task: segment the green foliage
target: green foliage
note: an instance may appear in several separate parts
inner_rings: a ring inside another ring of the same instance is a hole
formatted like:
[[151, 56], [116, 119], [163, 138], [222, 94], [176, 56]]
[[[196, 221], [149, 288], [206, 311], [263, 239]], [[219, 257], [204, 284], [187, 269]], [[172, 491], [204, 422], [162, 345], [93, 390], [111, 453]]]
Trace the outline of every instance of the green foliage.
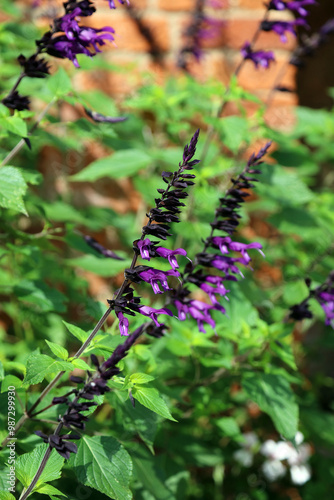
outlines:
[[[32, 452], [21, 455], [16, 462], [16, 472], [17, 478], [26, 489], [29, 485], [34, 477], [48, 446], [43, 444], [36, 447]], [[65, 460], [54, 450], [53, 450], [45, 467], [35, 488], [38, 490], [45, 486], [50, 487], [50, 485], [45, 485], [45, 483], [58, 479], [61, 475], [61, 470]]]
[[[164, 85], [157, 85], [147, 74], [144, 84], [121, 103], [99, 89], [73, 90], [74, 69], [54, 63], [52, 75], [45, 80], [25, 78], [20, 89], [32, 97], [31, 111], [13, 112], [0, 104], [0, 157], [4, 160], [22, 137], [26, 139], [44, 105], [49, 107], [41, 123], [31, 135], [32, 150], [25, 145], [0, 171], [0, 268], [1, 310], [0, 320], [1, 440], [6, 438], [9, 387], [16, 386], [15, 417], [19, 419], [60, 371], [65, 373], [17, 433], [17, 494], [29, 485], [47, 448], [34, 433], [38, 428], [49, 434], [67, 407], [63, 404], [52, 405], [52, 400], [74, 390], [69, 374], [83, 376], [95, 370], [88, 356], [94, 352], [102, 364], [122, 341], [113, 313], [111, 322], [103, 326], [79, 360], [73, 358], [108, 306], [132, 261], [132, 242], [140, 237], [147, 210], [153, 205], [157, 188], [165, 187], [160, 175], [163, 170], [174, 170], [182, 159], [183, 148], [198, 126], [201, 130], [197, 158], [203, 153], [206, 127], [213, 126], [217, 131], [204, 160], [196, 169], [196, 180], [181, 216], [181, 225], [173, 225], [167, 248], [186, 248], [190, 259], [203, 248], [201, 240], [208, 235], [217, 203], [246, 162], [244, 148], [255, 151], [270, 138], [273, 162], [264, 163], [251, 200], [241, 209], [242, 221], [236, 240], [246, 243], [258, 241], [263, 245], [265, 259], [250, 249], [254, 274], [245, 269], [245, 280], [228, 281], [229, 301], [222, 300], [227, 315], [215, 311], [216, 331], [200, 332], [192, 318], [183, 322], [167, 317], [168, 334], [159, 339], [143, 336], [119, 365], [121, 373], [109, 382], [110, 392], [95, 398], [98, 407], [88, 409], [89, 420], [78, 444], [78, 453], [65, 462], [54, 450], [31, 498], [77, 498], [73, 485], [82, 484], [96, 500], [108, 497], [117, 500], [179, 500], [226, 499], [278, 500], [297, 490], [301, 499], [326, 498], [334, 483], [332, 450], [334, 437], [332, 360], [334, 345], [332, 330], [324, 325], [324, 314], [317, 301], [310, 301], [313, 318], [297, 324], [288, 320], [288, 308], [309, 296], [304, 277], [310, 277], [314, 286], [321, 284], [334, 267], [333, 249], [334, 237], [333, 159], [334, 111], [296, 108], [297, 123], [294, 129], [283, 133], [265, 126], [263, 105], [233, 79], [227, 100], [239, 111], [233, 116], [215, 119], [225, 88], [214, 80], [203, 84], [188, 76], [167, 78]], [[261, 445], [269, 439], [294, 441], [298, 429], [312, 446], [312, 481], [291, 488], [290, 475], [272, 482], [264, 474]], [[33, 42], [40, 34], [16, 4], [4, 6], [12, 19], [0, 27], [0, 49], [3, 77], [1, 99], [15, 83], [19, 70], [14, 58], [21, 52], [28, 55], [34, 50]], [[99, 56], [92, 59], [78, 57], [82, 72], [124, 71]], [[95, 123], [84, 115], [83, 106], [109, 116], [128, 116], [128, 120], [119, 124]], [[0, 456], [0, 499], [13, 500], [14, 496], [6, 490], [5, 477], [9, 453], [4, 447]], [[105, 258], [83, 240], [88, 234], [118, 254], [123, 260]], [[144, 303], [163, 308], [165, 296], [154, 296], [142, 282], [136, 288]], [[236, 460], [240, 451], [251, 453], [251, 465]], [[259, 108], [250, 119], [244, 106], [248, 100]], [[136, 329], [143, 317], [130, 318], [130, 331]], [[252, 432], [258, 440], [251, 445], [246, 440]], [[179, 257], [180, 270], [187, 264], [186, 258]]]
[[73, 461], [74, 469], [77, 477], [80, 482], [95, 489], [116, 500], [131, 500], [132, 496], [128, 488], [132, 470], [132, 465], [130, 457], [126, 450], [114, 439], [109, 436], [96, 436], [92, 437], [84, 436], [80, 441], [77, 453]]

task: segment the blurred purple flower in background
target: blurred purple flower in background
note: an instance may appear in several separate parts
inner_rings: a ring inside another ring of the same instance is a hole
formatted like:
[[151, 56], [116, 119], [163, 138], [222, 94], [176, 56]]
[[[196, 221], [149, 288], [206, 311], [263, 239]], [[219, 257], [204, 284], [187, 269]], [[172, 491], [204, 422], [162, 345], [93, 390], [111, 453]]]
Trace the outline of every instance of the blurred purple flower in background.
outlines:
[[254, 62], [256, 67], [261, 66], [265, 68], [268, 68], [271, 62], [275, 61], [275, 57], [273, 51], [266, 51], [262, 50], [254, 51], [251, 47], [250, 43], [246, 42], [242, 48], [241, 53], [244, 59], [248, 59]]

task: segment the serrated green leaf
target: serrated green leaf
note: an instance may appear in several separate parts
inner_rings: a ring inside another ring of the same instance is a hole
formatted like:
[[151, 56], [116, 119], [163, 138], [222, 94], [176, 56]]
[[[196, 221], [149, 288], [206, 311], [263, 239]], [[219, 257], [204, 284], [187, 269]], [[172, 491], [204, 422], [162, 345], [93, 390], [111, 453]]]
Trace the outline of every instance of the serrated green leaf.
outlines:
[[27, 185], [19, 169], [11, 166], [5, 166], [0, 169], [0, 206], [9, 209], [13, 209], [26, 215], [28, 215], [24, 205], [23, 198], [25, 194], [27, 189]]
[[21, 118], [15, 114], [14, 115], [0, 118], [0, 126], [13, 133], [20, 136], [21, 137], [27, 137], [28, 133], [26, 122]]
[[26, 375], [24, 379], [23, 384], [27, 384], [32, 385], [39, 383], [44, 379], [46, 375], [51, 373], [63, 371], [72, 371], [73, 367], [71, 363], [64, 361], [56, 360], [47, 355], [41, 354], [32, 353], [28, 358], [27, 363], [27, 368]]
[[299, 416], [298, 406], [295, 401], [295, 397], [292, 391], [289, 383], [284, 377], [274, 374], [245, 373], [242, 380], [242, 386], [249, 398], [253, 400], [261, 409], [271, 417], [278, 432], [282, 434], [287, 439], [293, 439], [298, 429], [298, 414]]
[[127, 150], [120, 150], [115, 152], [112, 156], [99, 159], [95, 161], [81, 171], [70, 178], [70, 180], [77, 182], [82, 182], [87, 181], [92, 182], [104, 177], [108, 177], [113, 179], [117, 179], [133, 175], [141, 169], [148, 166], [151, 161], [151, 158], [144, 151], [135, 149], [131, 149]]
[[137, 400], [144, 406], [148, 408], [154, 412], [165, 418], [177, 422], [172, 416], [163, 398], [159, 394], [158, 390], [154, 388], [137, 387], [132, 389], [132, 396]]
[[80, 441], [78, 448], [78, 452], [73, 459], [74, 469], [78, 479], [82, 483], [99, 491], [111, 498], [117, 500], [132, 500], [132, 495], [128, 487], [132, 472], [132, 464], [130, 456], [120, 443], [110, 436], [97, 436], [91, 437], [87, 436], [83, 436]]
[[45, 340], [51, 351], [58, 357], [66, 361], [69, 355], [68, 351], [63, 347], [50, 341], [46, 340]]
[[[32, 452], [24, 454], [17, 458], [16, 463], [16, 476], [26, 489], [29, 486], [36, 473], [39, 466], [48, 448], [48, 444], [40, 444]], [[52, 450], [51, 454], [36, 485], [36, 488], [44, 483], [60, 478], [61, 474], [61, 470], [65, 460], [54, 450]]]
[[79, 341], [83, 343], [87, 339], [88, 335], [88, 333], [76, 326], [68, 323], [64, 321], [62, 321], [63, 323], [71, 334], [76, 337]]
[[70, 91], [72, 87], [71, 80], [64, 69], [60, 67], [57, 72], [52, 75], [52, 76], [48, 78], [47, 82], [47, 86], [54, 96], [59, 97], [66, 95]]

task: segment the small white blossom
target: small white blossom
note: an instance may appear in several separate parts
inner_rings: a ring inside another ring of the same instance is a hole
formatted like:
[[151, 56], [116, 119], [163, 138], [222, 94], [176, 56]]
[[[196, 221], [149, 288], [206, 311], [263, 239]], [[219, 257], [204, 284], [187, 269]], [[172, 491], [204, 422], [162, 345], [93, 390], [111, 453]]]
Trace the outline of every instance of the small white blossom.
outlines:
[[294, 484], [298, 485], [302, 485], [308, 481], [311, 477], [311, 470], [310, 466], [306, 465], [292, 465], [290, 469], [291, 479]]
[[240, 449], [233, 453], [233, 455], [234, 459], [241, 465], [245, 467], [251, 467], [253, 463], [253, 454], [249, 451], [245, 449]]
[[277, 460], [267, 460], [263, 463], [262, 468], [263, 474], [264, 474], [268, 481], [272, 482], [284, 476], [286, 472], [286, 468], [282, 463], [281, 461]]

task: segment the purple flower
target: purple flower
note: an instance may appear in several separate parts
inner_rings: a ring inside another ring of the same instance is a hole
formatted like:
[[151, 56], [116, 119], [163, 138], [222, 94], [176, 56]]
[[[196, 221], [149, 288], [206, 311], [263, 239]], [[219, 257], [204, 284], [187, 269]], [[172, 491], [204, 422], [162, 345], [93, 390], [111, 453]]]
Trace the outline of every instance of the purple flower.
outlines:
[[93, 57], [89, 50], [76, 40], [68, 40], [64, 34], [53, 39], [49, 46], [47, 50], [48, 53], [56, 57], [62, 58], [66, 58], [73, 62], [74, 66], [78, 68], [80, 67], [76, 57], [79, 54], [85, 54], [90, 57]]
[[180, 276], [179, 272], [174, 270], [166, 271], [165, 272], [151, 268], [147, 268], [147, 269], [138, 273], [139, 277], [144, 281], [151, 284], [152, 287], [155, 294], [160, 294], [164, 292], [159, 289], [159, 282], [164, 290], [171, 290], [168, 285], [167, 278], [169, 276]]
[[156, 249], [156, 254], [165, 258], [168, 258], [168, 260], [171, 266], [174, 271], [179, 267], [175, 256], [178, 255], [182, 255], [186, 257], [187, 253], [184, 249], [180, 248], [179, 248], [175, 250], [169, 250], [163, 247], [159, 247], [157, 248]]
[[255, 248], [259, 251], [264, 258], [265, 256], [261, 249], [262, 249], [262, 245], [256, 242], [248, 244], [241, 243], [237, 242], [233, 242], [230, 237], [212, 237], [211, 242], [214, 246], [218, 247], [223, 254], [227, 254], [231, 251], [236, 251], [241, 253], [244, 260], [248, 264], [251, 260], [248, 254], [247, 250]]
[[151, 256], [150, 255], [150, 250], [152, 243], [149, 238], [145, 238], [144, 240], [139, 240], [137, 243], [137, 247], [139, 248], [142, 259], [150, 261]]
[[[114, 0], [108, 0], [109, 5], [110, 9], [116, 9], [116, 5]], [[129, 6], [130, 3], [129, 0], [118, 0], [120, 4], [124, 5], [126, 2]]]
[[78, 35], [79, 40], [86, 46], [92, 45], [97, 53], [102, 51], [97, 47], [105, 45], [105, 40], [113, 41], [114, 37], [111, 33], [115, 34], [115, 30], [111, 27], [104, 27], [100, 29], [97, 29], [89, 27], [82, 27]]
[[326, 317], [325, 324], [334, 328], [334, 288], [323, 291], [322, 291], [322, 292], [318, 293], [316, 297], [321, 306], [325, 313]]
[[157, 327], [159, 327], [163, 325], [159, 323], [157, 319], [157, 315], [160, 314], [166, 314], [173, 317], [173, 313], [167, 308], [155, 309], [151, 307], [147, 306], [141, 306], [138, 308], [138, 312], [139, 312], [145, 316], [147, 316], [151, 318], [155, 323]]
[[271, 0], [268, 6], [268, 10], [277, 10], [282, 11], [288, 9], [297, 12], [298, 15], [302, 16], [306, 16], [310, 13], [304, 8], [310, 5], [315, 5], [317, 2], [313, 0], [286, 1], [278, 0]]
[[129, 326], [129, 320], [125, 317], [121, 311], [117, 311], [119, 312], [116, 312], [117, 317], [119, 320], [119, 326], [120, 332], [122, 336], [128, 336], [129, 334], [128, 328]]
[[297, 19], [293, 21], [263, 21], [261, 24], [261, 29], [264, 31], [273, 31], [280, 36], [280, 38], [283, 43], [287, 42], [286, 32], [289, 32], [296, 36], [296, 27], [298, 25], [307, 27], [308, 25], [304, 19]]
[[261, 50], [257, 51], [253, 51], [249, 42], [246, 42], [242, 48], [241, 53], [244, 59], [248, 59], [252, 61], [256, 67], [261, 66], [265, 68], [269, 67], [271, 61], [275, 61], [275, 57], [273, 51], [265, 51]]
[[210, 315], [208, 311], [214, 310], [218, 310], [223, 313], [227, 312], [222, 306], [216, 302], [215, 304], [211, 305], [198, 300], [191, 300], [184, 302], [175, 299], [174, 304], [177, 309], [178, 313], [178, 320], [184, 321], [189, 314], [192, 317], [197, 320], [199, 331], [206, 333], [204, 327], [204, 323], [209, 324], [214, 330], [215, 326], [215, 322]]

